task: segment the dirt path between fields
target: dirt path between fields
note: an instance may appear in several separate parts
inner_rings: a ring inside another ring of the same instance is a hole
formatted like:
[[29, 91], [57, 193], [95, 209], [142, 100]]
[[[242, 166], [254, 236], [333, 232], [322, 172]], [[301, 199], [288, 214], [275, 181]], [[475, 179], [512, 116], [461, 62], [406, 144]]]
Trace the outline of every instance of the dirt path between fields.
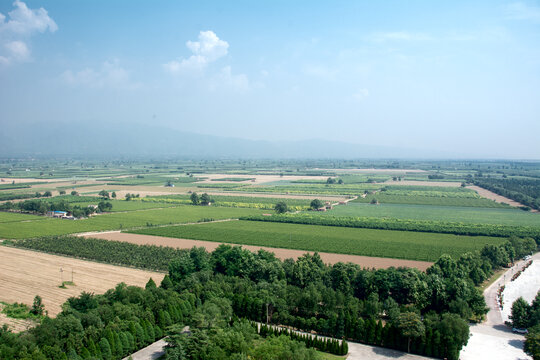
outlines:
[[[473, 185], [472, 185], [465, 187], [467, 188], [475, 191], [481, 196], [495, 201], [499, 203], [505, 203], [511, 206], [516, 207], [521, 207], [526, 206], [518, 202], [513, 200], [497, 194], [481, 187]], [[538, 210], [532, 209], [531, 212], [538, 212]]]
[[[122, 233], [119, 231], [111, 232], [96, 233], [83, 235], [83, 236], [108, 240], [123, 241], [139, 245], [150, 245], [167, 246], [177, 248], [184, 248], [189, 249], [193, 247], [203, 247], [208, 251], [213, 251], [221, 244], [237, 245], [235, 244], [187, 239], [182, 239], [138, 234]], [[350, 262], [366, 268], [380, 268], [399, 267], [401, 266], [415, 268], [424, 271], [433, 264], [431, 262], [397, 259], [328, 253], [319, 253], [322, 259], [325, 263], [332, 264], [339, 262]], [[309, 251], [246, 245], [239, 245], [246, 249], [255, 252], [261, 249], [275, 253], [276, 256], [282, 260], [289, 258], [295, 259], [306, 253], [314, 253]]]

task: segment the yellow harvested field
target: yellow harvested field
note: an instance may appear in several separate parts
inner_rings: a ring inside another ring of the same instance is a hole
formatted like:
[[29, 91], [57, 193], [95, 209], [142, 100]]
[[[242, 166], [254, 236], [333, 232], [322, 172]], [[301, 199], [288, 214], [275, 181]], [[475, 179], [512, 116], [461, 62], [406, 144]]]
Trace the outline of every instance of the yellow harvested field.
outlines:
[[[35, 295], [41, 295], [44, 305], [50, 316], [56, 316], [61, 310], [61, 305], [70, 297], [77, 296], [84, 291], [98, 294], [106, 292], [109, 288], [114, 288], [118, 283], [123, 282], [129, 285], [144, 286], [151, 276], [158, 285], [165, 275], [160, 273], [110, 265], [15, 248], [0, 245], [0, 301], [8, 303], [18, 302], [27, 304], [31, 306]], [[71, 281], [72, 271], [74, 285], [69, 285], [64, 289], [59, 287], [63, 281]]]

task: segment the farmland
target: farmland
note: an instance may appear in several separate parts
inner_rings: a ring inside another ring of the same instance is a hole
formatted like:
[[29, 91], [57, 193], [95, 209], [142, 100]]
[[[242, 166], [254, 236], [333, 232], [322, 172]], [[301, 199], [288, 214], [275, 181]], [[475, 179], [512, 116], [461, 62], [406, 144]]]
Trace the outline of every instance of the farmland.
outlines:
[[261, 210], [250, 209], [219, 207], [207, 207], [186, 205], [174, 207], [98, 215], [87, 219], [75, 220], [67, 220], [47, 218], [42, 217], [37, 220], [17, 223], [17, 226], [13, 226], [9, 223], [0, 223], [0, 238], [7, 238], [16, 239], [84, 232], [109, 230], [160, 225], [196, 222], [205, 219], [226, 219], [255, 214], [260, 214]]
[[435, 261], [443, 254], [449, 254], [456, 257], [466, 252], [480, 249], [487, 244], [501, 244], [503, 239], [479, 236], [475, 237], [442, 234], [420, 233], [398, 231], [346, 228], [336, 228], [324, 226], [242, 221], [227, 222], [165, 227], [150, 229], [136, 230], [132, 233], [192, 239], [241, 244], [326, 252], [367, 256], [388, 257], [404, 259], [427, 261]]
[[[71, 296], [77, 296], [83, 291], [101, 293], [121, 282], [131, 285], [143, 286], [151, 276], [156, 282], [160, 282], [164, 275], [159, 273], [120, 267], [47, 254], [4, 246], [0, 246], [0, 256], [2, 260], [0, 264], [0, 300], [8, 303], [19, 302], [31, 305], [35, 295], [39, 295], [43, 298], [43, 302], [50, 315], [54, 316], [60, 312], [62, 304]], [[74, 285], [67, 285], [65, 289], [59, 287], [63, 281], [70, 281], [72, 270]], [[58, 272], [63, 269], [63, 273]]]
[[340, 216], [390, 218], [441, 221], [457, 222], [495, 224], [535, 226], [540, 227], [540, 219], [537, 214], [509, 208], [483, 208], [452, 206], [420, 205], [383, 203], [376, 205], [355, 202], [351, 202], [346, 206], [338, 206], [328, 212], [321, 213], [322, 216]]

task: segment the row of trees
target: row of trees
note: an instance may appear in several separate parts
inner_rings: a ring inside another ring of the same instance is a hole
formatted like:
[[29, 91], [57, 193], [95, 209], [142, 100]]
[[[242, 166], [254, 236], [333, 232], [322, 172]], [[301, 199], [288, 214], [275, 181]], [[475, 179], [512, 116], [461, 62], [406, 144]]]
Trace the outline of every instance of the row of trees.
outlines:
[[55, 201], [44, 201], [40, 199], [34, 199], [15, 203], [7, 202], [0, 204], [0, 211], [19, 211], [23, 212], [43, 215], [50, 211], [64, 211], [77, 218], [86, 217], [96, 212], [104, 212], [112, 210], [112, 205], [110, 202], [102, 200], [98, 203], [97, 207], [73, 205], [67, 201], [63, 200]]
[[347, 341], [330, 338], [324, 338], [316, 335], [299, 333], [286, 329], [263, 324], [259, 326], [257, 323], [253, 323], [254, 326], [259, 334], [264, 337], [285, 335], [291, 338], [291, 339], [303, 342], [308, 348], [315, 348], [321, 351], [339, 355], [344, 355], [348, 354], [348, 345]]
[[[282, 215], [267, 216], [255, 215], [243, 217], [240, 219], [245, 220], [290, 223], [316, 225], [363, 228], [390, 230], [415, 231], [422, 232], [444, 233], [460, 235], [481, 236], [512, 237], [511, 236], [529, 237], [534, 239], [540, 244], [540, 229], [536, 227], [524, 226], [516, 226], [496, 224], [467, 224], [463, 223], [423, 220], [384, 218], [362, 217], [346, 217], [322, 216], [307, 214], [286, 214]], [[312, 200], [312, 206], [323, 205], [320, 201], [314, 205]]]

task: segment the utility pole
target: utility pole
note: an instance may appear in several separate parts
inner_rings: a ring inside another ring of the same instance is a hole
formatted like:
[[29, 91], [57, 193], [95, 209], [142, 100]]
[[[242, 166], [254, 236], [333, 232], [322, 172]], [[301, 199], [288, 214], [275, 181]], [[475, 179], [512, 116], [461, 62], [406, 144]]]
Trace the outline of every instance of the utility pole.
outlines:
[[60, 270], [61, 278], [61, 282], [63, 285], [63, 270], [61, 266]]

